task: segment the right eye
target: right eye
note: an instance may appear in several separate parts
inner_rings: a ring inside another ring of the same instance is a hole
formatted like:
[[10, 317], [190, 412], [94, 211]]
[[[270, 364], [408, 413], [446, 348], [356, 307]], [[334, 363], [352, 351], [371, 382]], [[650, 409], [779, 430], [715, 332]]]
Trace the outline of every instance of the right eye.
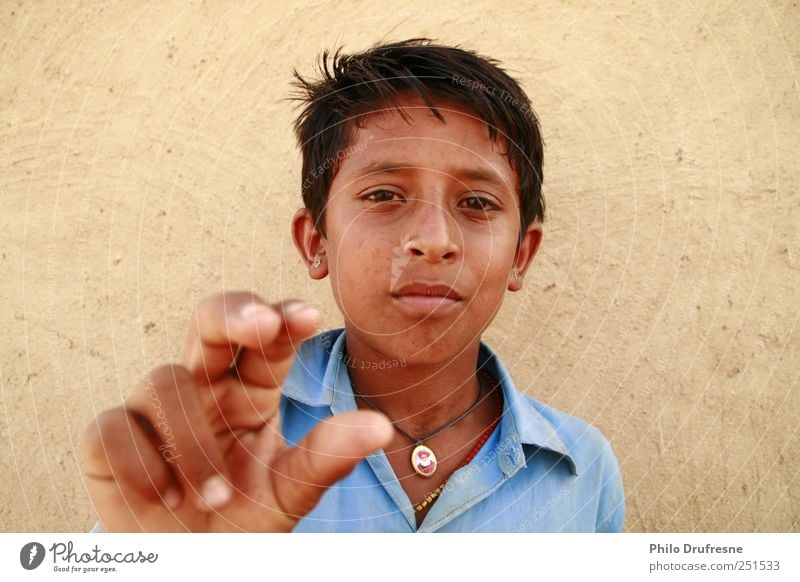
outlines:
[[[363, 196], [361, 200], [368, 200], [376, 202], [392, 202], [391, 197], [396, 195], [396, 193], [388, 190], [383, 189], [379, 189], [371, 192]], [[385, 198], [389, 196], [389, 199]]]

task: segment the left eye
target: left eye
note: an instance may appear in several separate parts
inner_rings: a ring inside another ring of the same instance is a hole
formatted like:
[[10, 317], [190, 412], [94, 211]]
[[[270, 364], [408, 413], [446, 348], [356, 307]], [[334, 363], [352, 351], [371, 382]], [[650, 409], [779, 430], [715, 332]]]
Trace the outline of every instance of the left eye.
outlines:
[[466, 199], [469, 204], [473, 209], [478, 210], [488, 210], [497, 209], [497, 205], [492, 202], [488, 199], [483, 197], [477, 196], [472, 196]]
[[362, 198], [365, 200], [369, 200], [375, 202], [390, 202], [392, 197], [397, 196], [394, 192], [387, 190], [380, 189], [382, 190], [374, 190]]

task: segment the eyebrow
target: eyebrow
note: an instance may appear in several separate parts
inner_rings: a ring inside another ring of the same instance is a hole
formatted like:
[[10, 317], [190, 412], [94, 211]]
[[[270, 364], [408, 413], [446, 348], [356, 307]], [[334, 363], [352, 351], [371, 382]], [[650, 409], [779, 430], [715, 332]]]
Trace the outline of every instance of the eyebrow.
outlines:
[[[487, 169], [457, 166], [447, 168], [446, 173], [463, 180], [478, 181], [497, 185], [504, 188], [508, 187], [505, 181], [493, 171]], [[397, 174], [408, 173], [425, 168], [420, 166], [409, 166], [394, 162], [373, 162], [354, 171], [353, 178], [362, 178], [370, 175], [379, 174]]]

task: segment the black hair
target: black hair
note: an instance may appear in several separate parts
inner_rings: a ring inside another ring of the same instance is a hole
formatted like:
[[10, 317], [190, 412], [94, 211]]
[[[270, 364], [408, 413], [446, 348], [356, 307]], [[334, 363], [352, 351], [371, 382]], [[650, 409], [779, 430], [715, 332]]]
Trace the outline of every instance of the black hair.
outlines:
[[304, 105], [293, 126], [302, 152], [302, 195], [305, 206], [310, 210], [319, 232], [325, 237], [324, 211], [329, 191], [340, 160], [353, 139], [353, 119], [357, 128], [364, 125], [358, 117], [376, 110], [387, 104], [394, 105], [403, 118], [408, 119], [397, 101], [399, 94], [411, 91], [420, 96], [439, 120], [445, 120], [432, 101], [436, 97], [451, 99], [469, 108], [487, 124], [490, 139], [496, 143], [499, 131], [509, 144], [509, 160], [519, 179], [520, 223], [519, 244], [531, 222], [544, 219], [544, 201], [542, 193], [543, 143], [538, 119], [520, 85], [501, 68], [498, 61], [458, 47], [435, 44], [430, 39], [416, 38], [403, 41], [374, 45], [361, 53], [343, 54], [341, 46], [332, 54], [326, 49], [320, 57], [318, 80], [307, 80], [295, 70], [293, 86], [299, 91], [295, 98]]

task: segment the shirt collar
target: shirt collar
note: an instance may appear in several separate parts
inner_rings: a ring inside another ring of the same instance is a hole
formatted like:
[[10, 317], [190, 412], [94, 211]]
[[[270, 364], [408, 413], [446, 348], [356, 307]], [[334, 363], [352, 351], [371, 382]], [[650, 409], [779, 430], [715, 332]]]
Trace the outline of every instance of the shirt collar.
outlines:
[[517, 390], [510, 375], [498, 355], [484, 342], [480, 340], [478, 367], [484, 366], [488, 373], [501, 384], [505, 401], [504, 408], [511, 411], [511, 418], [521, 443], [549, 450], [561, 455], [567, 460], [572, 473], [577, 475], [578, 471], [574, 455], [564, 443], [559, 436], [555, 426], [538, 410], [536, 401]]
[[[345, 328], [336, 328], [318, 334], [302, 343], [297, 350], [297, 355], [283, 386], [283, 395], [311, 406], [332, 406], [335, 399], [339, 404], [344, 400], [352, 404], [352, 389], [346, 369], [343, 365], [345, 341]], [[574, 454], [566, 447], [553, 424], [539, 412], [534, 401], [517, 390], [509, 373], [497, 354], [481, 339], [479, 347], [478, 368], [486, 370], [502, 387], [504, 399], [504, 412], [511, 412], [510, 419], [505, 413], [502, 427], [507, 434], [502, 435], [503, 440], [518, 438], [519, 443], [546, 449], [561, 455], [567, 460], [574, 475], [578, 473]]]

